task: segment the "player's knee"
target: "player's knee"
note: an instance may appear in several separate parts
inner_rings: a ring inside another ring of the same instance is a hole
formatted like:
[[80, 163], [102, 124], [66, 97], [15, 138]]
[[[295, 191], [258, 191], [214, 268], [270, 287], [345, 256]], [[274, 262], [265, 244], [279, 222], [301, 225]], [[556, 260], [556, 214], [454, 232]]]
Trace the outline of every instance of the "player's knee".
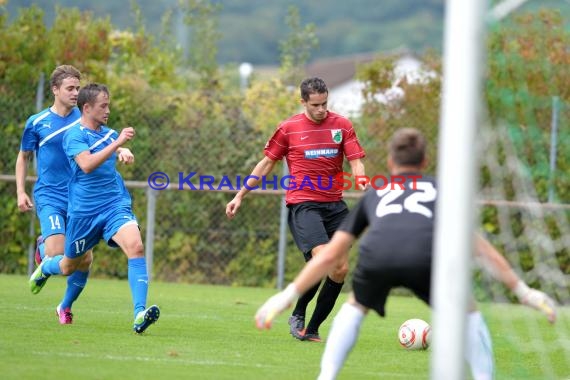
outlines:
[[129, 258], [138, 257], [143, 257], [144, 255], [144, 246], [142, 242], [143, 241], [138, 240], [137, 241], [129, 242], [129, 243], [125, 245], [125, 253]]
[[346, 277], [348, 273], [349, 267], [348, 269], [348, 265], [347, 267], [342, 267], [338, 272], [338, 277], [340, 277], [344, 280]]
[[348, 264], [342, 264], [338, 266], [330, 273], [329, 278], [330, 276], [333, 281], [338, 282], [343, 282], [347, 275], [349, 270], [349, 268]]
[[61, 274], [65, 276], [71, 275], [74, 272], [78, 269], [80, 262], [76, 260], [66, 260], [64, 259], [60, 261], [60, 266]]
[[78, 270], [83, 271], [85, 272], [90, 270], [91, 265], [93, 261], [93, 256], [91, 252], [89, 252], [85, 254], [79, 266], [78, 265]]

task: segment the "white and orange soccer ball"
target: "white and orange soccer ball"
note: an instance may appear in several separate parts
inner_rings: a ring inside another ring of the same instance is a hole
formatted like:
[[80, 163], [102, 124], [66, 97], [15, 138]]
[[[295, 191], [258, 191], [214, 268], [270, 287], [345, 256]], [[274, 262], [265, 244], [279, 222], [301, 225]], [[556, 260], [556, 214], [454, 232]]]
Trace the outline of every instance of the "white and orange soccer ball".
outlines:
[[406, 321], [401, 325], [398, 332], [398, 336], [401, 346], [409, 350], [421, 350], [426, 349], [429, 347], [431, 340], [431, 327], [425, 320], [414, 318]]

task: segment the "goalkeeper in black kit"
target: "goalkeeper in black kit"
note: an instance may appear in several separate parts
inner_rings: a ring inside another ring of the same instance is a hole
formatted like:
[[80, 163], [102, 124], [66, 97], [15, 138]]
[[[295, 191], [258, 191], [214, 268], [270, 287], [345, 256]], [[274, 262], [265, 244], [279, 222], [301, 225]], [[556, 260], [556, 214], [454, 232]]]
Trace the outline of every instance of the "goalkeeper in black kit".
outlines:
[[[270, 328], [274, 318], [293, 303], [303, 293], [321, 279], [350, 248], [354, 241], [360, 236], [359, 255], [353, 277], [353, 291], [334, 319], [321, 362], [320, 380], [336, 378], [357, 339], [364, 316], [372, 309], [383, 317], [388, 294], [394, 287], [406, 287], [427, 304], [430, 304], [430, 290], [432, 267], [432, 248], [435, 220], [435, 204], [437, 197], [437, 183], [433, 178], [422, 174], [426, 164], [426, 139], [417, 129], [405, 128], [396, 131], [389, 144], [388, 166], [392, 176], [402, 176], [408, 179], [402, 184], [369, 190], [350, 213], [321, 253], [309, 261], [293, 282], [286, 289], [270, 298], [257, 312], [255, 318], [257, 327], [261, 329]], [[543, 292], [528, 287], [517, 275], [503, 256], [483, 236], [475, 235], [475, 254], [492, 276], [511, 290], [522, 303], [543, 312], [552, 324], [556, 319], [555, 302]], [[494, 374], [494, 363], [491, 339], [486, 323], [472, 301], [467, 320], [467, 332], [466, 357], [474, 380], [491, 380]]]

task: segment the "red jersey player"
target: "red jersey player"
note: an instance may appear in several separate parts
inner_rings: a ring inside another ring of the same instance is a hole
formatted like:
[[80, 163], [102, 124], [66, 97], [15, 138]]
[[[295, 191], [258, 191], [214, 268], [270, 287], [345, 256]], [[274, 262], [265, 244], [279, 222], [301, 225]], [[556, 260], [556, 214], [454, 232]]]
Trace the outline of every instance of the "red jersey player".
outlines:
[[[273, 169], [277, 161], [286, 158], [291, 177], [287, 186], [286, 203], [289, 210], [288, 223], [295, 242], [307, 261], [317, 254], [327, 243], [348, 213], [348, 207], [342, 199], [342, 187], [338, 182], [345, 156], [349, 163], [354, 177], [365, 175], [364, 165], [361, 160], [365, 154], [357, 138], [351, 122], [347, 118], [327, 110], [328, 90], [324, 81], [319, 78], [307, 78], [300, 84], [301, 102], [306, 111], [282, 122], [267, 143], [264, 150], [265, 156], [254, 168], [246, 184], [226, 206], [226, 215], [231, 219], [235, 216], [245, 195], [259, 184]], [[318, 328], [331, 312], [340, 292], [348, 270], [348, 253], [328, 275], [319, 294], [315, 308], [309, 323], [305, 326], [306, 308], [319, 289], [319, 282], [300, 297], [289, 320], [291, 335], [300, 340], [321, 342]], [[357, 185], [363, 190], [365, 185]]]

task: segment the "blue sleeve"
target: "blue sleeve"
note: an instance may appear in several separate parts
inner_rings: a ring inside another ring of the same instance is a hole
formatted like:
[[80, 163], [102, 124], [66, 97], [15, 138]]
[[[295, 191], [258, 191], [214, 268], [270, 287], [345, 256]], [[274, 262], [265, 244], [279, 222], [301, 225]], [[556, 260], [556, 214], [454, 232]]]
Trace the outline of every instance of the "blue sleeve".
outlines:
[[31, 117], [27, 120], [22, 137], [20, 148], [21, 151], [35, 151], [38, 149], [39, 137], [33, 124], [33, 118]]
[[71, 161], [81, 152], [89, 150], [89, 145], [79, 127], [73, 127], [68, 131], [64, 134], [63, 141], [63, 148], [66, 155]]

